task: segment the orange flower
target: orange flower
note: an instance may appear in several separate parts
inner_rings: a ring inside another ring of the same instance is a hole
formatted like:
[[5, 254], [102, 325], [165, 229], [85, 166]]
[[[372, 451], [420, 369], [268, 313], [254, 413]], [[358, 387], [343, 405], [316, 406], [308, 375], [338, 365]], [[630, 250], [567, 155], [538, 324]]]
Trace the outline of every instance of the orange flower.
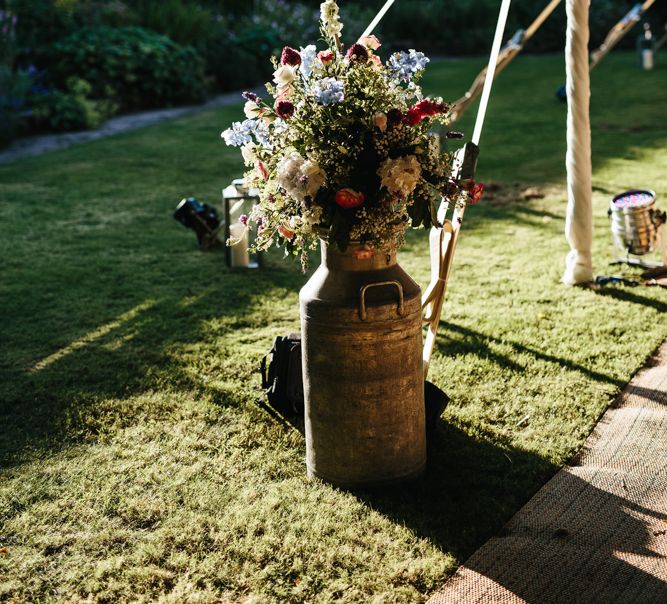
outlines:
[[280, 225], [277, 230], [280, 235], [289, 240], [293, 239], [295, 235], [294, 231], [293, 231], [286, 227], [282, 225]]
[[345, 209], [351, 209], [360, 206], [365, 201], [365, 195], [361, 192], [357, 192], [349, 188], [345, 188], [338, 191], [335, 196], [335, 202], [341, 207]]

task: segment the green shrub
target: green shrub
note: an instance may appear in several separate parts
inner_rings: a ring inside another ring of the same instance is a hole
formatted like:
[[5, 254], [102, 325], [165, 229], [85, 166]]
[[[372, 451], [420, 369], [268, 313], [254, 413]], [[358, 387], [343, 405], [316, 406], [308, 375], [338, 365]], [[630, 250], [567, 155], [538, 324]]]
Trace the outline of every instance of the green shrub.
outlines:
[[37, 128], [60, 132], [96, 128], [116, 111], [116, 107], [112, 102], [104, 100], [93, 100], [89, 97], [93, 89], [88, 82], [79, 78], [73, 77], [68, 79], [65, 91], [54, 89], [45, 94], [33, 98], [32, 117]]
[[123, 110], [127, 110], [156, 107], [202, 101], [205, 97], [206, 89], [203, 61], [193, 48], [180, 46], [164, 36], [135, 27], [118, 28], [99, 27], [80, 30], [54, 45], [47, 68], [58, 88], [73, 75], [89, 82], [92, 88], [91, 97], [106, 100], [112, 90], [114, 99]]

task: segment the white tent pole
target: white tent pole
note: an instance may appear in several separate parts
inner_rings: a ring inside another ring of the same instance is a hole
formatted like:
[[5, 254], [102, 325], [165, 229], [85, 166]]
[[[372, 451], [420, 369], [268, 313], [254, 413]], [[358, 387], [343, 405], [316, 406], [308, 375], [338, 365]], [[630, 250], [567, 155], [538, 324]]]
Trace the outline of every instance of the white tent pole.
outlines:
[[491, 51], [485, 80], [472, 137], [471, 142], [478, 146], [482, 130], [491, 90], [493, 83], [500, 48], [510, 5], [510, 0], [503, 0], [501, 6]]
[[566, 237], [571, 249], [566, 259], [566, 268], [562, 281], [570, 286], [593, 280], [591, 248], [592, 244], [592, 185], [591, 138], [589, 112], [590, 89], [588, 48], [589, 34], [589, 0], [566, 0], [567, 32], [565, 55], [566, 63], [566, 85], [568, 106], [567, 123], [567, 150], [566, 161], [568, 198], [565, 229]]
[[359, 39], [361, 39], [371, 34], [374, 29], [394, 2], [396, 0], [387, 0], [383, 6], [375, 17], [366, 29], [361, 35]]

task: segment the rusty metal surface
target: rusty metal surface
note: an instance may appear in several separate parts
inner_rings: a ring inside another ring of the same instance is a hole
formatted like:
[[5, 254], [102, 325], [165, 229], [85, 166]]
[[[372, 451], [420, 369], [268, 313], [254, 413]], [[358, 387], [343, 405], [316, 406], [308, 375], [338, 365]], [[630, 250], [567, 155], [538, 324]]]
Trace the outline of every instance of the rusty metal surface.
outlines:
[[369, 258], [355, 258], [354, 244], [344, 254], [322, 243], [322, 264], [300, 292], [305, 408], [305, 425], [308, 473], [337, 485], [351, 488], [391, 483], [415, 477], [423, 471], [426, 461], [420, 288], [397, 263], [395, 254], [380, 252]]

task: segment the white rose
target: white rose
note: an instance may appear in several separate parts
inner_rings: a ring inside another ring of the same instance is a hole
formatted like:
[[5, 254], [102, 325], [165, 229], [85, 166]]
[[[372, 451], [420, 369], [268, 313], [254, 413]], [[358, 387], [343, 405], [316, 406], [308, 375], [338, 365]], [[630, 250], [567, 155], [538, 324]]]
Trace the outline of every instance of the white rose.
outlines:
[[245, 163], [248, 166], [253, 166], [256, 160], [258, 159], [256, 153], [256, 145], [251, 143], [244, 145], [241, 149], [241, 153]]
[[296, 71], [294, 66], [288, 65], [283, 65], [274, 72], [274, 76], [273, 80], [279, 87], [283, 88], [289, 86], [296, 77]]
[[259, 116], [261, 109], [257, 103], [249, 99], [245, 104], [244, 109], [244, 113], [248, 119], [253, 119]]

